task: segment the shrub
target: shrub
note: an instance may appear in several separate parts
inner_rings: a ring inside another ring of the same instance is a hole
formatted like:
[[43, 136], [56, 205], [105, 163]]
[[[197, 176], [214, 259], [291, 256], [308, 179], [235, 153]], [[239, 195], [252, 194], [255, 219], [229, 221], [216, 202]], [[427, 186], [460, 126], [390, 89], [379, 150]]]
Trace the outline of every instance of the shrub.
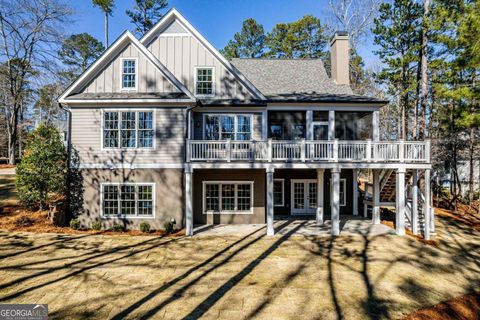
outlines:
[[79, 230], [80, 228], [80, 220], [75, 218], [70, 221], [70, 228], [72, 228], [74, 230]]
[[102, 229], [102, 222], [100, 221], [96, 221], [92, 223], [92, 228], [93, 230], [97, 230], [98, 231]]
[[141, 232], [146, 233], [150, 232], [150, 224], [147, 222], [143, 222], [140, 224], [140, 228]]
[[123, 232], [124, 230], [125, 229], [123, 225], [118, 223], [114, 223], [111, 229], [112, 231], [117, 232]]
[[16, 169], [16, 185], [18, 192], [19, 199], [23, 205], [42, 209], [60, 198], [64, 197], [67, 189], [67, 153], [56, 128], [49, 124], [44, 124], [28, 135], [22, 155], [21, 160]]
[[33, 225], [34, 222], [35, 221], [30, 218], [26, 216], [21, 216], [14, 221], [16, 222], [14, 222], [17, 227], [24, 227]]
[[173, 233], [174, 228], [173, 223], [172, 223], [169, 221], [168, 221], [164, 223], [164, 229], [167, 234], [171, 233], [172, 231]]

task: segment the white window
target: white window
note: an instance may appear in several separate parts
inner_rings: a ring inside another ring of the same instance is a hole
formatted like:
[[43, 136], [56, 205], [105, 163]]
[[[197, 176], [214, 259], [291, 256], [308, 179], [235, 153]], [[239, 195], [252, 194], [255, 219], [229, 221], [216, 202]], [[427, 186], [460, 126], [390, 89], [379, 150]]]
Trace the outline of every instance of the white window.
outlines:
[[148, 183], [142, 183], [140, 184], [102, 184], [101, 188], [102, 210], [102, 215], [105, 217], [113, 217], [117, 216], [126, 217], [154, 217], [154, 184]]
[[137, 67], [137, 63], [136, 59], [122, 59], [122, 76], [121, 81], [122, 89], [135, 90], [136, 88], [136, 80]]
[[195, 79], [195, 94], [199, 96], [214, 96], [214, 84], [213, 82], [214, 72], [213, 68], [209, 67], [200, 67], [195, 69], [196, 70]]
[[204, 214], [212, 213], [229, 214], [249, 214], [253, 213], [253, 182], [203, 182], [203, 210]]
[[284, 206], [284, 179], [274, 179], [273, 192], [274, 202], [274, 206]]
[[246, 141], [251, 140], [252, 134], [251, 115], [245, 114], [206, 114], [204, 117], [204, 139], [209, 140], [226, 140], [228, 139], [242, 141]]
[[103, 148], [153, 148], [154, 132], [154, 124], [153, 111], [105, 111], [103, 117]]

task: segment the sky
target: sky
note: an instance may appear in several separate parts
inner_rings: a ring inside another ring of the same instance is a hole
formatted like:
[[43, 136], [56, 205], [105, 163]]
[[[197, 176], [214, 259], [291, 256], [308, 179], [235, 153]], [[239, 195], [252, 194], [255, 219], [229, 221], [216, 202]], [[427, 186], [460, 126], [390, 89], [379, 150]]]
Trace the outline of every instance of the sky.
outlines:
[[[319, 18], [324, 24], [328, 18], [328, 0], [169, 0], [169, 8], [175, 7], [190, 23], [218, 49], [223, 48], [233, 35], [241, 29], [242, 22], [248, 18], [253, 18], [263, 25], [267, 33], [276, 23], [296, 21], [308, 13]], [[80, 33], [87, 32], [103, 42], [104, 38], [104, 21], [102, 12], [93, 6], [91, 0], [70, 0], [71, 4], [77, 12], [74, 23], [66, 30], [72, 33]], [[133, 31], [134, 27], [125, 13], [126, 9], [131, 9], [134, 5], [135, 0], [115, 0], [116, 5], [113, 14], [109, 21], [109, 38], [111, 43], [126, 29]], [[375, 59], [371, 52], [373, 46], [366, 41], [359, 50], [368, 65]]]

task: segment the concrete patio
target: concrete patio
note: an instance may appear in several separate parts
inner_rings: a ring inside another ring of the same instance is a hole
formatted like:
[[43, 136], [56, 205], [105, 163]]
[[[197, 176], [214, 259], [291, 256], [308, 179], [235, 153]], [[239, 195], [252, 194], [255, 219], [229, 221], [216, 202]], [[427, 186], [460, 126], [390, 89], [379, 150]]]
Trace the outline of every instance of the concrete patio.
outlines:
[[[331, 220], [328, 218], [323, 225], [318, 225], [312, 216], [277, 216], [274, 222], [275, 232], [275, 237], [280, 237], [290, 233], [290, 236], [313, 236], [326, 237], [331, 236]], [[342, 216], [340, 226], [340, 236], [363, 236], [367, 235], [372, 236], [391, 234], [395, 234], [394, 230], [383, 224], [372, 224], [371, 219], [352, 215], [350, 216]], [[266, 228], [266, 224], [245, 224], [229, 225], [220, 224], [216, 225], [199, 225], [194, 227], [194, 236], [238, 236], [242, 237], [261, 229]]]

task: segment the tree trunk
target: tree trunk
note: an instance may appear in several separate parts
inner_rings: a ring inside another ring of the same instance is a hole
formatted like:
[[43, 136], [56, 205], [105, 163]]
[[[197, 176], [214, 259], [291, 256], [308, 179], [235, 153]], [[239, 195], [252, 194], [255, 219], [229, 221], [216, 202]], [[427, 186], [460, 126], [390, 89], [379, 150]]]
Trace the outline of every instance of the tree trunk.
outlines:
[[108, 29], [108, 15], [109, 14], [105, 13], [105, 48], [108, 48], [109, 46]]
[[424, 11], [422, 23], [421, 56], [421, 86], [420, 109], [418, 127], [418, 138], [422, 140], [425, 136], [426, 120], [427, 103], [428, 77], [428, 60], [427, 56], [428, 52], [428, 35], [429, 23], [428, 23], [430, 8], [430, 0], [424, 0]]
[[16, 146], [17, 140], [18, 118], [18, 110], [19, 109], [14, 106], [12, 115], [11, 115], [10, 119], [7, 120], [8, 134], [8, 163], [12, 165], [16, 164]]
[[473, 197], [474, 177], [474, 154], [475, 144], [474, 133], [474, 129], [473, 126], [470, 130], [469, 152], [469, 189], [468, 193], [469, 201], [469, 206], [472, 206], [473, 202]]

